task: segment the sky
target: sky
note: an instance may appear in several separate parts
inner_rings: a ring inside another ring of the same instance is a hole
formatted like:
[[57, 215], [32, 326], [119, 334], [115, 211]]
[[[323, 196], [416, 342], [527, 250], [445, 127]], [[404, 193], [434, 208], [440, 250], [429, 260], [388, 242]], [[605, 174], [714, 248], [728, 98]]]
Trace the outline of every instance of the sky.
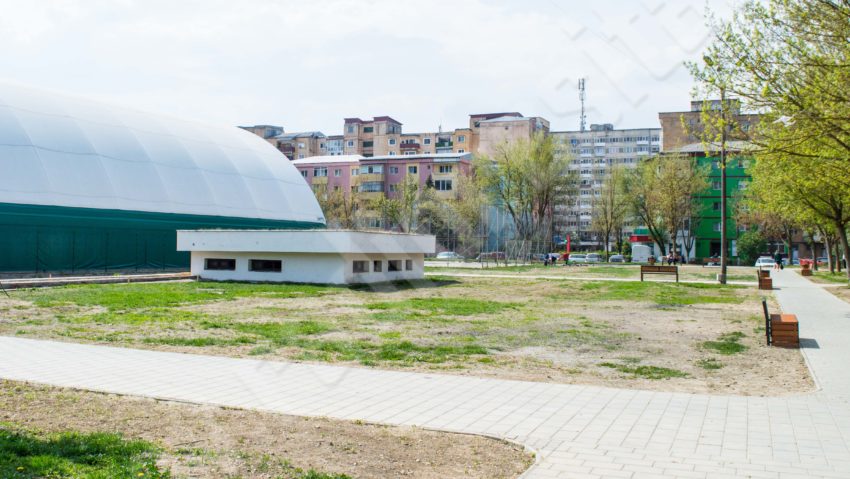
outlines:
[[732, 10], [731, 0], [599, 0], [595, 1], [535, 0], [77, 0], [26, 1], [0, 0], [0, 80], [220, 125], [275, 124], [290, 132], [319, 130], [328, 135], [342, 133], [343, 118], [389, 115], [402, 122], [407, 133], [466, 127], [471, 113], [513, 111], [550, 120], [552, 130], [576, 130], [579, 126], [578, 78], [586, 78], [587, 123], [612, 123], [618, 128], [658, 127], [657, 112], [688, 110], [693, 83], [682, 62], [698, 59], [710, 38], [705, 19], [706, 8], [725, 18]]

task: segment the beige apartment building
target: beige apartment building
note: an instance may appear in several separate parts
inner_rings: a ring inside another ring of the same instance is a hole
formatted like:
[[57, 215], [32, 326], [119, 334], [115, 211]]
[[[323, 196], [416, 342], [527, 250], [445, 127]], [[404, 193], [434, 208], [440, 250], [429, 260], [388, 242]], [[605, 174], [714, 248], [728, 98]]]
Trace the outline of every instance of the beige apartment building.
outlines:
[[[662, 150], [666, 152], [676, 151], [689, 145], [699, 144], [703, 141], [700, 137], [705, 127], [703, 123], [703, 111], [706, 106], [711, 110], [720, 111], [721, 104], [719, 100], [712, 100], [708, 102], [700, 101], [690, 101], [690, 111], [666, 112], [659, 112], [659, 119], [663, 132], [663, 139]], [[749, 133], [759, 121], [759, 114], [753, 114], [741, 113], [741, 105], [739, 100], [731, 99], [726, 101], [728, 109], [737, 128], [730, 132], [729, 140], [745, 140], [749, 138]]]
[[498, 151], [499, 146], [508, 143], [523, 139], [528, 140], [538, 133], [549, 134], [549, 121], [539, 117], [525, 117], [516, 111], [509, 113], [495, 113], [470, 115], [469, 144], [470, 151], [478, 154], [491, 155]]
[[273, 137], [272, 142], [279, 150], [291, 160], [301, 159], [316, 156], [325, 156], [327, 153], [327, 138], [321, 131], [312, 131], [310, 132], [286, 133]]
[[500, 144], [523, 138], [528, 139], [537, 132], [547, 133], [549, 129], [549, 121], [539, 117], [525, 117], [517, 112], [502, 112], [470, 115], [469, 128], [459, 128], [448, 132], [404, 133], [402, 123], [388, 116], [378, 116], [369, 121], [358, 118], [345, 118], [344, 123], [344, 141], [343, 154], [348, 155], [358, 154], [368, 158], [374, 156], [421, 155], [454, 153], [489, 154]]

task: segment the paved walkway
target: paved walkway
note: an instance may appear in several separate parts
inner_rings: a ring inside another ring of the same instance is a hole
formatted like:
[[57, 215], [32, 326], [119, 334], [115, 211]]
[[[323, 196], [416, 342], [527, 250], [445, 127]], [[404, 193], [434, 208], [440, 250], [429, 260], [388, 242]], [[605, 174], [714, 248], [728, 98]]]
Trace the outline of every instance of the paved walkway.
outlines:
[[775, 279], [783, 306], [800, 317], [804, 336], [817, 342], [821, 349], [805, 351], [824, 390], [808, 395], [773, 398], [695, 395], [386, 371], [371, 369], [285, 363], [136, 350], [0, 337], [0, 377], [84, 389], [309, 416], [321, 416], [417, 426], [503, 437], [522, 443], [538, 452], [539, 462], [526, 473], [527, 478], [615, 477], [638, 478], [663, 477], [701, 478], [742, 477], [773, 478], [850, 477], [850, 405], [846, 375], [842, 378], [840, 368], [849, 366], [846, 349], [850, 336], [850, 307], [786, 270]]

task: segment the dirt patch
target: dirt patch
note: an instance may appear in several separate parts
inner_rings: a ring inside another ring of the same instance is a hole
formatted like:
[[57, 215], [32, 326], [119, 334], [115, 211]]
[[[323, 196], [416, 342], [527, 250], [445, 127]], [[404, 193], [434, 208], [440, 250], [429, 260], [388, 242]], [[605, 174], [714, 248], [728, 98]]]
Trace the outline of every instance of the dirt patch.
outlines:
[[406, 477], [428, 479], [451, 478], [513, 478], [521, 474], [534, 459], [519, 446], [483, 437], [430, 431], [409, 427], [391, 427], [353, 422], [308, 418], [159, 401], [2, 381], [0, 385], [0, 420], [40, 431], [121, 432], [125, 437], [144, 439], [160, 445], [165, 449], [160, 463], [179, 477], [232, 478], [289, 478], [294, 468], [311, 469], [330, 474], [345, 474], [354, 478]]

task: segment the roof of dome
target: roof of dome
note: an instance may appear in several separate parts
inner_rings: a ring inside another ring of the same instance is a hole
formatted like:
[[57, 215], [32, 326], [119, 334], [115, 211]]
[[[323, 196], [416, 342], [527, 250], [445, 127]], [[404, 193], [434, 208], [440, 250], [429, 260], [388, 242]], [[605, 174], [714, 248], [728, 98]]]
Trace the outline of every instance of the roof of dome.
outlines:
[[293, 165], [273, 146], [258, 136], [235, 127], [210, 126], [69, 97], [0, 82], [0, 172], [0, 203], [62, 206], [324, 223], [322, 211], [310, 188]]

